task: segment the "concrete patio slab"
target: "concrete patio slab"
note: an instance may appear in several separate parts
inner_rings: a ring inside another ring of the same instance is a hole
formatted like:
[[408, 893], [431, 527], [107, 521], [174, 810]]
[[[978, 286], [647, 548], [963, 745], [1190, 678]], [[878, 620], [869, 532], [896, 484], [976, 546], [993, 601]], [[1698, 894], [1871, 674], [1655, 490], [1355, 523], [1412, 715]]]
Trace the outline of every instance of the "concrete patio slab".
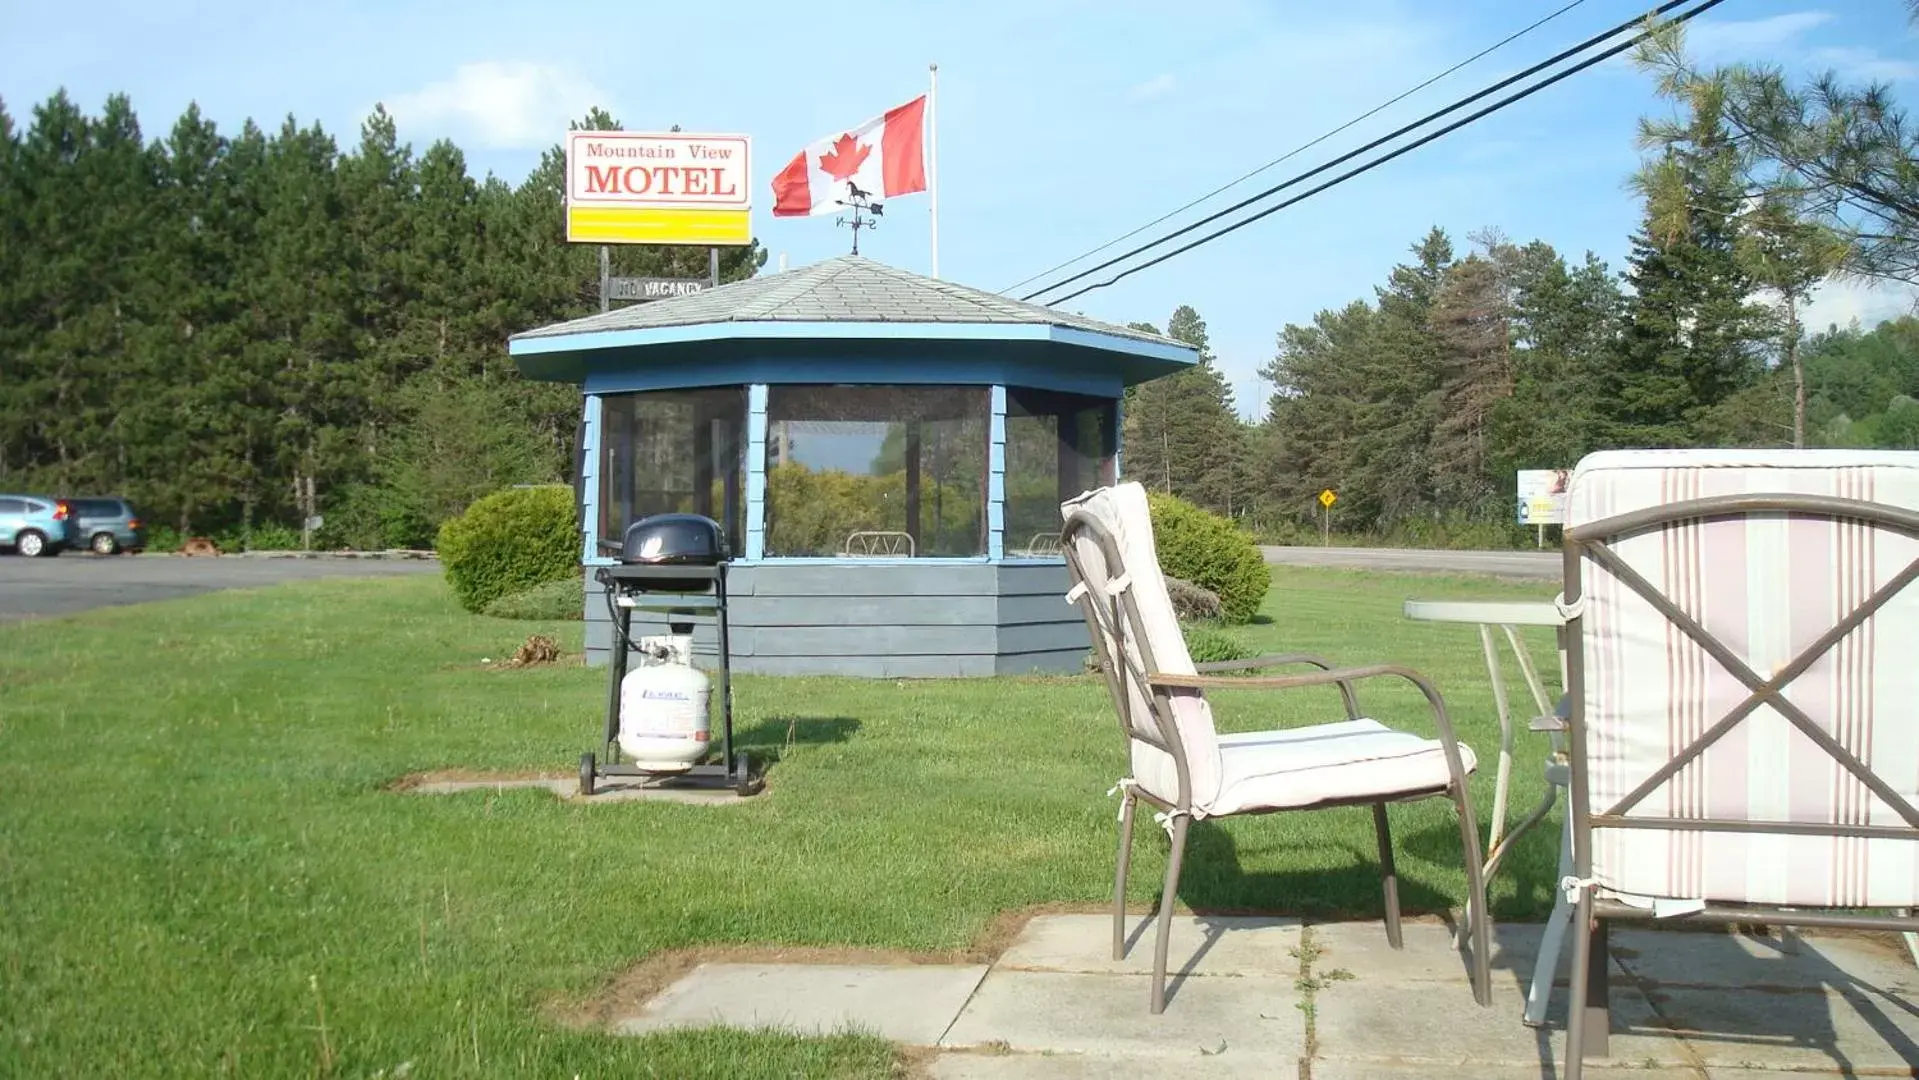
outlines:
[[[1706, 1065], [1727, 1068], [1768, 1068], [1782, 1070], [1850, 1070], [1850, 1074], [1898, 1069], [1906, 1076], [1919, 1061], [1919, 1000], [1878, 994], [1720, 989], [1675, 989], [1656, 987], [1649, 991], [1650, 1002]], [[1615, 987], [1614, 1008], [1618, 1009], [1618, 991]]]
[[1919, 1000], [1919, 969], [1898, 939], [1843, 935], [1803, 935], [1788, 929], [1775, 929], [1766, 935], [1727, 933], [1716, 928], [1656, 930], [1615, 927], [1611, 933], [1611, 952], [1634, 975], [1666, 986], [1763, 987], [1783, 989], [1838, 989], [1853, 987], [1906, 996], [1910, 1000]]
[[[1168, 964], [1169, 981], [1174, 975], [1291, 977], [1299, 971], [1300, 920], [1294, 919], [1245, 917], [1174, 916], [1169, 937]], [[1128, 956], [1119, 962], [1111, 959], [1111, 915], [1058, 915], [1035, 917], [995, 965], [996, 969], [1111, 974], [1151, 974], [1157, 924], [1150, 915], [1128, 916]]]
[[[1142, 1065], [1140, 1059], [1097, 1055], [1041, 1054], [942, 1053], [931, 1065], [928, 1072], [936, 1080], [1150, 1080], [1167, 1074], [1164, 1063]], [[1179, 1062], [1176, 1075], [1182, 1080], [1293, 1080], [1301, 1075], [1297, 1062], [1241, 1059], [1227, 1062], [1224, 1055]]]
[[[1403, 948], [1395, 951], [1388, 942], [1382, 924], [1377, 922], [1313, 923], [1310, 934], [1316, 950], [1315, 971], [1341, 968], [1369, 978], [1399, 982], [1442, 982], [1469, 985], [1467, 953], [1452, 947], [1452, 929], [1438, 923], [1411, 923], [1402, 925]], [[1496, 984], [1523, 987], [1530, 978], [1538, 951], [1542, 927], [1536, 924], [1495, 924], [1491, 960]]]
[[639, 1015], [616, 1022], [613, 1029], [619, 1034], [640, 1034], [678, 1027], [720, 1025], [742, 1028], [777, 1028], [815, 1035], [862, 1029], [905, 1044], [931, 1046], [938, 1042], [988, 970], [984, 965], [914, 965], [890, 967], [790, 964], [713, 964], [702, 964], [646, 1003]]
[[[1502, 1066], [1494, 1065], [1436, 1066], [1430, 1063], [1399, 1064], [1370, 1061], [1315, 1060], [1311, 1066], [1311, 1080], [1551, 1080], [1561, 1072], [1559, 1065]], [[1705, 1074], [1695, 1068], [1617, 1068], [1588, 1065], [1583, 1074], [1588, 1080], [1705, 1080]], [[1821, 1080], [1816, 1076], [1794, 1074], [1792, 1080]], [[1740, 1073], [1739, 1080], [1757, 1080], [1757, 1074]]]
[[[1522, 1024], [1523, 996], [1512, 989], [1496, 988], [1492, 1006], [1477, 1006], [1465, 982], [1454, 988], [1428, 984], [1388, 982], [1363, 977], [1331, 983], [1317, 993], [1315, 1003], [1317, 1044], [1320, 1058], [1387, 1065], [1428, 1063], [1452, 1068], [1504, 1066], [1533, 1067], [1563, 1059], [1565, 1001], [1556, 994], [1547, 1029], [1532, 1029]], [[1630, 987], [1614, 986], [1611, 1002], [1614, 1014], [1608, 1058], [1595, 1060], [1623, 1068], [1681, 1068], [1697, 1064], [1684, 1042], [1664, 1029], [1650, 1002]]]
[[1197, 977], [1170, 981], [1167, 1011], [1156, 1017], [1149, 1012], [1150, 978], [1138, 976], [995, 970], [985, 978], [940, 1045], [950, 1047], [1001, 1045], [1016, 1051], [1092, 1054], [1232, 1066], [1242, 1062], [1295, 1063], [1304, 1050], [1305, 1016], [1296, 1006], [1300, 996], [1291, 977]]

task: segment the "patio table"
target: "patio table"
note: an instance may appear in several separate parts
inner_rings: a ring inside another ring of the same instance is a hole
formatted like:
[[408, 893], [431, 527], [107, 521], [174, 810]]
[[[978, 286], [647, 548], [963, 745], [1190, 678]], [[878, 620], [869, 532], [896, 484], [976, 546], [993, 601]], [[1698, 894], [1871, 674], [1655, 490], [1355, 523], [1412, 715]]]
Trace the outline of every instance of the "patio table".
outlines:
[[[1519, 634], [1520, 626], [1547, 626], [1557, 630], [1561, 685], [1565, 686], [1566, 666], [1564, 618], [1554, 602], [1496, 601], [1492, 602], [1407, 600], [1403, 608], [1406, 619], [1477, 625], [1500, 724], [1500, 747], [1497, 761], [1494, 802], [1484, 876], [1489, 880], [1521, 836], [1544, 819], [1570, 780], [1563, 734], [1563, 723], [1557, 718], [1536, 667]], [[1497, 637], [1502, 633], [1520, 669], [1536, 710], [1527, 730], [1551, 734], [1551, 742], [1545, 765], [1547, 785], [1543, 798], [1518, 825], [1507, 831], [1510, 780], [1516, 738], [1512, 710], [1502, 672]], [[1524, 1022], [1535, 1027], [1544, 1023], [1547, 1003], [1572, 910], [1557, 882], [1571, 873], [1570, 815], [1564, 815], [1553, 909], [1549, 914], [1526, 1000]]]

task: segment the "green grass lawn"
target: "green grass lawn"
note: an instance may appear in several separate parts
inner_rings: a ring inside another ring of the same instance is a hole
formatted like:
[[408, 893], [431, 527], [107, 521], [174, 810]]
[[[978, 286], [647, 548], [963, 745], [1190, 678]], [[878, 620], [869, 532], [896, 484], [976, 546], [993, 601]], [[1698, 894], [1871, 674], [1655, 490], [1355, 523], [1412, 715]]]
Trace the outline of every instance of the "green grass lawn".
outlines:
[[[540, 1018], [547, 1003], [586, 996], [637, 961], [670, 947], [738, 943], [952, 950], [971, 946], [999, 913], [1044, 904], [1099, 904], [1111, 885], [1116, 801], [1103, 797], [1125, 760], [1106, 691], [1088, 678], [972, 681], [736, 680], [738, 727], [759, 756], [778, 754], [764, 794], [739, 807], [561, 803], [544, 791], [418, 797], [383, 790], [406, 773], [443, 768], [568, 770], [597, 737], [605, 673], [576, 666], [581, 625], [505, 622], [461, 613], [437, 577], [299, 583], [0, 627], [0, 1074], [12, 1076], [385, 1076], [411, 1061], [411, 1076], [889, 1076], [895, 1051], [877, 1038], [814, 1040], [708, 1032], [636, 1040], [576, 1031]], [[1406, 597], [1547, 598], [1552, 586], [1280, 568], [1260, 623], [1232, 632], [1260, 650], [1317, 651], [1346, 662], [1405, 661], [1435, 676], [1483, 763], [1475, 794], [1489, 810], [1497, 726], [1473, 628], [1405, 622], [1398, 609]], [[1180, 900], [1192, 908], [1377, 918], [1379, 907], [1369, 813], [1344, 810], [1212, 823], [1196, 828]], [[1442, 911], [1464, 892], [1450, 809], [1437, 801], [1394, 810], [1405, 906]], [[1335, 692], [1221, 694], [1215, 708], [1229, 730], [1338, 718]], [[1555, 833], [1538, 831], [1495, 887], [1496, 915], [1537, 919], [1550, 906]], [[553, 633], [573, 656], [556, 668], [489, 669], [530, 632]], [[1423, 702], [1409, 689], [1383, 682], [1361, 698], [1376, 717], [1425, 729]], [[1134, 900], [1154, 901], [1166, 845], [1142, 829]], [[1539, 795], [1539, 750], [1530, 744], [1515, 777], [1516, 808]], [[1553, 669], [1550, 635], [1540, 633], [1533, 654]]]

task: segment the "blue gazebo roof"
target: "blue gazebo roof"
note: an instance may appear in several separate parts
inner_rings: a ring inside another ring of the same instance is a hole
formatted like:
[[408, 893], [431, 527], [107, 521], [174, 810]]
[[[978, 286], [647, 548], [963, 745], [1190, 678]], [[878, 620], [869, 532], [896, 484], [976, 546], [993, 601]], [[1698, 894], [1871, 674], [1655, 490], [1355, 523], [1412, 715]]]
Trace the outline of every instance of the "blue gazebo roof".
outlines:
[[662, 366], [653, 386], [709, 382], [719, 375], [714, 366], [732, 369], [725, 377], [754, 381], [786, 381], [802, 373], [818, 376], [820, 359], [898, 363], [912, 357], [950, 371], [953, 360], [981, 357], [981, 344], [992, 345], [990, 362], [973, 373], [994, 382], [1019, 383], [1022, 367], [1039, 372], [1068, 370], [1115, 390], [1184, 369], [1198, 361], [1194, 348], [1169, 338], [919, 275], [857, 256], [842, 256], [788, 272], [766, 275], [693, 294], [626, 307], [519, 333], [509, 340], [509, 350], [523, 374], [536, 379], [590, 383], [597, 371]]

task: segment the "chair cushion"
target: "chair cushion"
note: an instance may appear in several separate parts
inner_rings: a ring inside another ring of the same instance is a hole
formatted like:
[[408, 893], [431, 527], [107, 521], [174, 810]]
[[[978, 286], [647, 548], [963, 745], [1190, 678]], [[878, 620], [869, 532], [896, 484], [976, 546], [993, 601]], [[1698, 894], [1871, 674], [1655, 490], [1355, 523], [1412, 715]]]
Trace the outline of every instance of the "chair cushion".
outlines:
[[[1075, 513], [1085, 512], [1113, 537], [1122, 565], [1110, 568], [1090, 534], [1080, 534], [1075, 542], [1079, 565], [1088, 576], [1088, 593], [1081, 603], [1103, 604], [1113, 579], [1125, 577], [1141, 623], [1125, 634], [1123, 643], [1115, 642], [1108, 626], [1101, 630], [1110, 656], [1123, 651], [1135, 665], [1144, 668], [1138, 637], [1144, 636], [1158, 672], [1185, 675], [1196, 674], [1159, 565], [1146, 492], [1137, 481], [1089, 491], [1061, 505], [1063, 519], [1070, 521]], [[1201, 692], [1179, 689], [1169, 694], [1170, 709], [1188, 764], [1194, 806], [1204, 806], [1217, 795], [1220, 779], [1216, 734], [1211, 708]], [[1135, 738], [1130, 744], [1134, 778], [1149, 792], [1168, 802], [1178, 798], [1177, 767], [1171, 755]], [[1158, 733], [1152, 704], [1135, 679], [1125, 681], [1132, 725], [1157, 738]]]
[[[1919, 542], [1892, 529], [1811, 517], [1755, 514], [1683, 522], [1610, 540], [1614, 553], [1762, 678], [1780, 670], [1919, 556]], [[1584, 670], [1583, 728], [1590, 812], [1605, 814], [1748, 697], [1749, 690], [1698, 643], [1596, 560], [1581, 563], [1584, 613], [1578, 650]], [[1601, 887], [1630, 895], [1816, 907], [1905, 907], [1919, 900], [1919, 843], [1908, 840], [1705, 830], [1599, 828], [1592, 844], [1592, 877]], [[1603, 451], [1581, 460], [1568, 488], [1568, 527], [1683, 500], [1748, 493], [1802, 493], [1919, 508], [1919, 454], [1890, 451], [1714, 450]], [[1633, 817], [1771, 823], [1900, 825], [1894, 810], [1771, 706], [1762, 704], [1627, 813]], [[1912, 707], [1919, 688], [1919, 586], [1912, 586], [1826, 653], [1783, 691], [1822, 731], [1870, 765], [1900, 797], [1919, 801], [1919, 730]]]
[[[1223, 780], [1219, 796], [1205, 810], [1213, 816], [1261, 810], [1299, 808], [1336, 800], [1398, 796], [1443, 789], [1451, 782], [1441, 742], [1388, 728], [1372, 719], [1361, 719], [1289, 729], [1219, 736]], [[1470, 747], [1459, 745], [1463, 767], [1469, 774], [1477, 764]]]

